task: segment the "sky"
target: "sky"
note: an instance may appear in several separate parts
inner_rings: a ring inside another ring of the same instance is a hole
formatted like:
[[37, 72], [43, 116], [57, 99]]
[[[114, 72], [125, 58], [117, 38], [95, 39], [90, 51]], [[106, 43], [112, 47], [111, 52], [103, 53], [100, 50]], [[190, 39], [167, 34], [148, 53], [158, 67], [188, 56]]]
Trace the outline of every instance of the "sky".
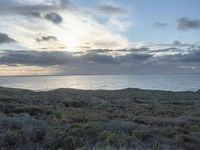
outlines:
[[200, 0], [194, 0], [122, 0], [35, 0], [0, 0], [0, 76], [31, 75], [60, 75], [113, 74], [147, 74], [170, 73], [200, 73]]

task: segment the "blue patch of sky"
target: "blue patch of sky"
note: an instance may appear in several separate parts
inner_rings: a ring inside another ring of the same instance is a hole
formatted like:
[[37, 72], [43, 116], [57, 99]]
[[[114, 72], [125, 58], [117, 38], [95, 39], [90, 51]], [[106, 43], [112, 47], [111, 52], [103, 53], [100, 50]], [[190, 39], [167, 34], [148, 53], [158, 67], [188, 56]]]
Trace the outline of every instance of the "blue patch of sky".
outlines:
[[[99, 0], [74, 0], [73, 2], [79, 6], [94, 7], [101, 4], [110, 2], [115, 4], [123, 9], [127, 10], [129, 13], [129, 20], [133, 25], [123, 34], [131, 41], [140, 41], [156, 43], [167, 43], [171, 42], [175, 40], [180, 40], [184, 42], [193, 42], [200, 41], [199, 34], [200, 34], [200, 30], [195, 30], [181, 31], [177, 29], [177, 19], [183, 17], [188, 17], [192, 19], [200, 19], [200, 0], [122, 0], [124, 1], [116, 0], [105, 1]], [[164, 29], [160, 29], [153, 27], [155, 22], [167, 23], [169, 25]], [[104, 16], [99, 16], [95, 19], [103, 24], [108, 21], [108, 18]]]

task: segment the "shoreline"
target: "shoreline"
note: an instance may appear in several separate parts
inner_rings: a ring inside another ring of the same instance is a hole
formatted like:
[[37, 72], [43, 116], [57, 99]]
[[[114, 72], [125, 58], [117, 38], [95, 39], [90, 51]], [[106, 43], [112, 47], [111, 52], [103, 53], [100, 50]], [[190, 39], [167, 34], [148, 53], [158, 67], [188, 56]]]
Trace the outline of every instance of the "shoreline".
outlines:
[[51, 91], [64, 90], [68, 90], [83, 91], [95, 91], [93, 92], [98, 91], [116, 91], [131, 90], [140, 90], [147, 91], [162, 92], [172, 92], [176, 93], [185, 92], [200, 92], [200, 89], [194, 90], [163, 90], [153, 89], [137, 88], [131, 88], [131, 87], [116, 89], [87, 89], [71, 88], [57, 88], [53, 89], [39, 90], [35, 90], [27, 88], [10, 87], [4, 86], [0, 86], [0, 89], [6, 89], [21, 90], [26, 90], [34, 92], [47, 92]]

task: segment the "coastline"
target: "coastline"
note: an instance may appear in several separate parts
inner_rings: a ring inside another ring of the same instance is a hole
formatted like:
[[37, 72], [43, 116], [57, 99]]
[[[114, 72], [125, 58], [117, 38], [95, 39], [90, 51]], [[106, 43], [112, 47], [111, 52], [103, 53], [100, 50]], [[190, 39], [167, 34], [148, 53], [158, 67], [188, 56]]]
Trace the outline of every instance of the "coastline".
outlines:
[[183, 91], [179, 92], [151, 90], [134, 89], [130, 88], [119, 90], [89, 90], [67, 89], [60, 89], [48, 91], [42, 91], [36, 92], [29, 90], [8, 88], [0, 87], [0, 148], [3, 149], [31, 149], [64, 149], [69, 150], [78, 149], [93, 149], [97, 150], [108, 149], [181, 149], [200, 149], [200, 90], [196, 91]]

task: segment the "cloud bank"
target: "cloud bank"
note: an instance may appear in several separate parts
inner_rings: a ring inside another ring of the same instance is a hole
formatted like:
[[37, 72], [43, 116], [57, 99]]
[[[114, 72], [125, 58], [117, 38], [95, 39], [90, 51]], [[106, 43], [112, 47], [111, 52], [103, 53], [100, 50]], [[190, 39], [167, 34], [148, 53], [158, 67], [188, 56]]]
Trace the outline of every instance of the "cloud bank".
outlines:
[[45, 68], [52, 67], [57, 70], [53, 73], [62, 74], [122, 74], [145, 73], [192, 73], [200, 71], [200, 46], [197, 44], [184, 44], [180, 42], [175, 41], [175, 43], [172, 43], [169, 48], [165, 48], [145, 47], [129, 49], [120, 49], [116, 50], [108, 49], [102, 49], [92, 50], [85, 52], [79, 52], [71, 53], [73, 52], [55, 51], [2, 51], [0, 54], [0, 66], [22, 66], [43, 67]]

